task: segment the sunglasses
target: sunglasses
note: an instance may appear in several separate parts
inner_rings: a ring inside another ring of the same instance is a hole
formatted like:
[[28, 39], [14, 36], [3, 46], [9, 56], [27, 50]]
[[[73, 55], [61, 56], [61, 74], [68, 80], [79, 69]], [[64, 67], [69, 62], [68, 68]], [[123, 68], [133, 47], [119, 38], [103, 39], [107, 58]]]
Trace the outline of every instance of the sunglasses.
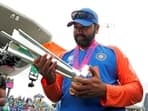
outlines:
[[78, 19], [90, 19], [88, 20], [92, 19], [95, 19], [94, 15], [93, 15], [90, 13], [83, 11], [75, 11], [73, 12], [72, 12], [71, 16], [73, 20]]

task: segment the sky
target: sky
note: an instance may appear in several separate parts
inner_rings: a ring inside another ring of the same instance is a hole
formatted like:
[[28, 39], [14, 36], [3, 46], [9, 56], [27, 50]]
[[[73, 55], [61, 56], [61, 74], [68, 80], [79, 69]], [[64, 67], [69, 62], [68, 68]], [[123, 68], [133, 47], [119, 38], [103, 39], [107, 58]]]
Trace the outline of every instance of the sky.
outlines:
[[[73, 39], [73, 32], [72, 28], [73, 27], [69, 28], [65, 25], [71, 20], [70, 15], [72, 11], [78, 9], [82, 8], [87, 7], [91, 8], [97, 12], [99, 17], [100, 30], [96, 38], [98, 42], [107, 45], [114, 45], [119, 47], [129, 59], [138, 76], [142, 83], [144, 88], [144, 92], [148, 91], [148, 82], [147, 77], [148, 72], [147, 68], [148, 58], [148, 51], [146, 48], [148, 47], [147, 40], [148, 35], [147, 31], [148, 21], [148, 16], [147, 11], [148, 9], [147, 4], [147, 0], [0, 0], [0, 2], [25, 15], [32, 19], [38, 23], [50, 32], [52, 36], [52, 40], [67, 50], [69, 50], [75, 46], [75, 43]], [[35, 87], [31, 88], [28, 88], [28, 68], [26, 70], [19, 74], [14, 77], [14, 87], [11, 92], [11, 94], [18, 95], [22, 95], [31, 96], [39, 92], [44, 94], [40, 84], [40, 77], [35, 83]]]

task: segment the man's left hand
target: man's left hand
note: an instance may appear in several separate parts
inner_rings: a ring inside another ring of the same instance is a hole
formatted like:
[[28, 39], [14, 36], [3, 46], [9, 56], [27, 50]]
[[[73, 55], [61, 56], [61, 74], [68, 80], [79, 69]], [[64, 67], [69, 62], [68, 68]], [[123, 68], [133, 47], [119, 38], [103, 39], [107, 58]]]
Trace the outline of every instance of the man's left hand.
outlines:
[[88, 97], [86, 98], [93, 97], [101, 97], [105, 98], [106, 94], [106, 85], [102, 82], [100, 78], [100, 74], [98, 68], [96, 67], [90, 67], [89, 70], [92, 73], [92, 77], [88, 78], [78, 77], [79, 76], [74, 77], [73, 81], [72, 81], [70, 90], [70, 94], [73, 95], [81, 97]]

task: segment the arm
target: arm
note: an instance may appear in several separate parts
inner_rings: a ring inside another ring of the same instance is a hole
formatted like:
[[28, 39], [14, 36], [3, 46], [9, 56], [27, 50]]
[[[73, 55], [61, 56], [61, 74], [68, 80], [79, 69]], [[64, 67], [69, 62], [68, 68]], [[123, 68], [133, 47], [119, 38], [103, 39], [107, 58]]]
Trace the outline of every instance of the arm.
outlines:
[[106, 99], [102, 99], [101, 103], [105, 106], [122, 107], [129, 106], [127, 105], [132, 105], [136, 103], [141, 101], [143, 96], [143, 89], [139, 79], [138, 78], [136, 74], [132, 68], [127, 57], [124, 55], [123, 54], [118, 48], [114, 47], [113, 48], [113, 49], [115, 52], [117, 60], [117, 70], [119, 85], [106, 85]]
[[[56, 78], [54, 82], [51, 84], [49, 84], [47, 80], [43, 77], [41, 81], [42, 86], [44, 91], [46, 95], [51, 101], [56, 102], [60, 99], [62, 93], [62, 89], [61, 91], [63, 77], [61, 75], [57, 74], [56, 73]], [[65, 52], [65, 49], [64, 49], [55, 43], [53, 42], [47, 42], [42, 45], [45, 47], [55, 54], [55, 55], [60, 56]]]
[[46, 95], [51, 101], [56, 102], [59, 100], [62, 94], [62, 88], [61, 90], [63, 77], [61, 75], [57, 74], [56, 77], [56, 81], [51, 84], [48, 83], [45, 78], [42, 78], [41, 83], [44, 91]]

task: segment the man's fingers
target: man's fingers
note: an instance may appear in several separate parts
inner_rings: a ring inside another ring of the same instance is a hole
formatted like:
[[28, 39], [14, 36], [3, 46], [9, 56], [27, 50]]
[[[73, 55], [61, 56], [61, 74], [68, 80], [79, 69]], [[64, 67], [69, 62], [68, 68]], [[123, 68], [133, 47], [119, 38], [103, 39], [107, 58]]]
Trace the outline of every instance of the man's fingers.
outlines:
[[34, 60], [34, 64], [36, 67], [41, 58], [41, 56], [38, 57], [38, 58]]
[[92, 74], [93, 77], [99, 77], [100, 79], [100, 75], [98, 67], [90, 67], [89, 69]]
[[42, 65], [46, 59], [47, 57], [47, 55], [43, 55], [45, 56], [40, 56], [34, 61], [34, 65], [37, 67], [43, 66]]
[[78, 83], [79, 84], [73, 83], [71, 88], [70, 89], [70, 94], [73, 95], [83, 97], [88, 97], [92, 95], [90, 92], [90, 88], [91, 89], [89, 85], [82, 85]]
[[89, 80], [88, 79], [90, 78], [85, 78], [76, 76], [76, 77], [73, 78], [73, 82], [77, 83], [78, 85], [78, 83], [81, 84], [86, 85], [84, 84], [89, 84]]
[[72, 88], [71, 89], [70, 87], [69, 92], [71, 95], [76, 95], [76, 91]]
[[83, 85], [78, 82], [72, 82], [71, 87], [71, 88], [76, 90], [77, 91], [89, 90], [89, 85]]
[[57, 64], [57, 62], [53, 62], [50, 66], [51, 67], [46, 67], [48, 68], [47, 71], [50, 72], [51, 72], [55, 73]]

